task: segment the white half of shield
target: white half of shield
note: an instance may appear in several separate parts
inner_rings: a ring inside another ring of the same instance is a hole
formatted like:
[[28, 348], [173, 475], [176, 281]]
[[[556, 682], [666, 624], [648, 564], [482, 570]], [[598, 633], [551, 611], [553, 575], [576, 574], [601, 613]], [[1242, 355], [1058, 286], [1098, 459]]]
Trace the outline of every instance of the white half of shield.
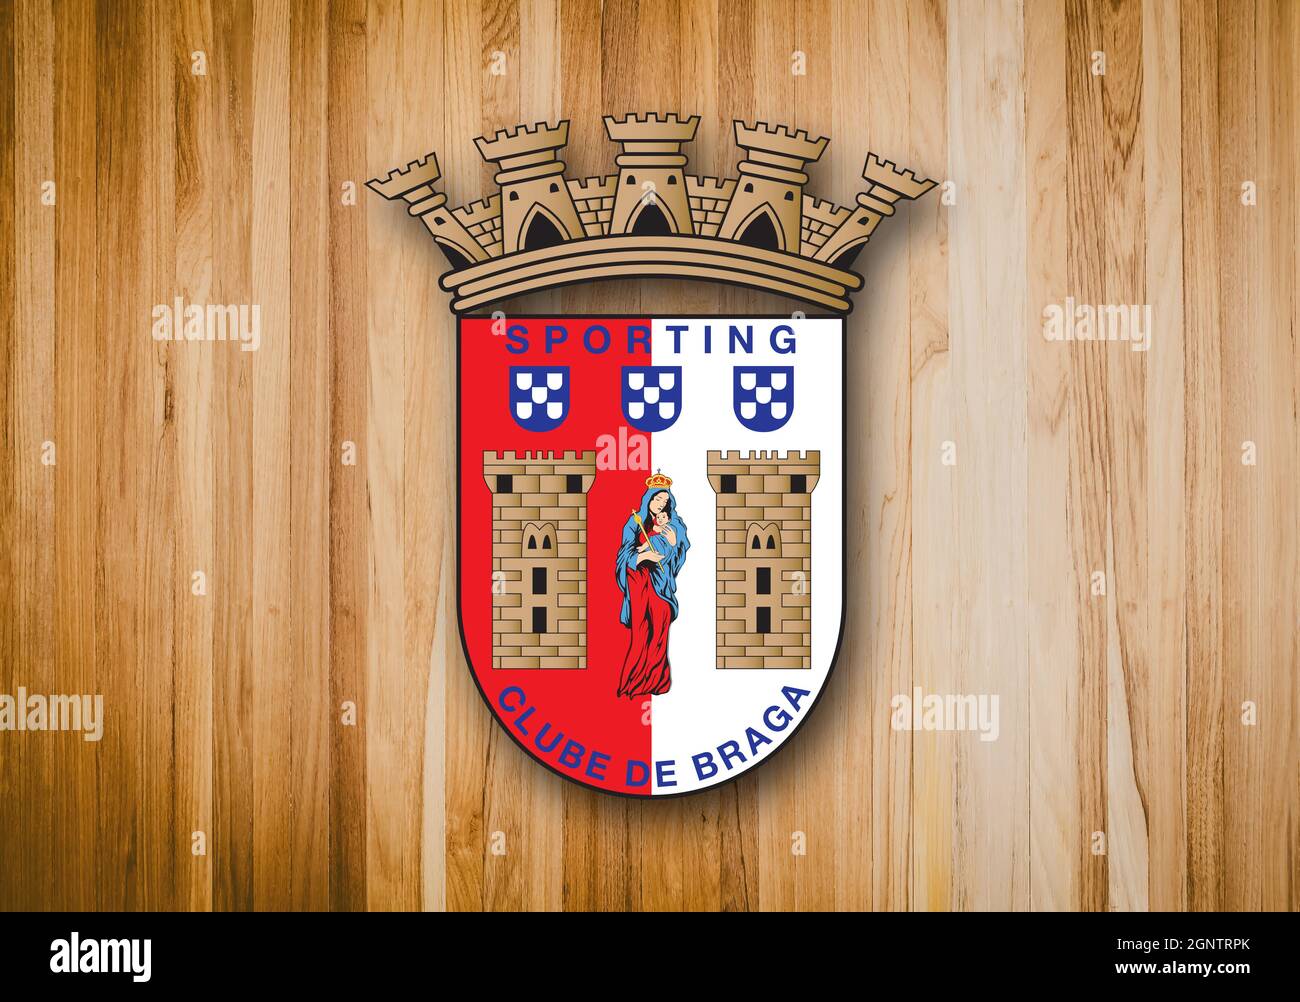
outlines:
[[[679, 421], [651, 437], [651, 463], [673, 479], [673, 491], [691, 543], [678, 582], [679, 615], [670, 629], [671, 690], [652, 701], [652, 755], [655, 760], [673, 760], [677, 786], [654, 788], [661, 795], [708, 787], [749, 769], [781, 745], [806, 717], [827, 676], [840, 634], [843, 582], [843, 507], [842, 326], [840, 320], [800, 319], [779, 321], [795, 328], [798, 353], [779, 355], [770, 350], [771, 320], [712, 320], [712, 353], [702, 352], [702, 321], [665, 319], [652, 322], [652, 360], [654, 365], [683, 365], [683, 396]], [[706, 477], [706, 452], [711, 449], [800, 451], [820, 448], [820, 476], [812, 495], [810, 598], [812, 669], [717, 669], [716, 664], [716, 496]], [[789, 423], [772, 433], [751, 432], [739, 423], [733, 409], [733, 365], [795, 365], [795, 397]], [[792, 712], [781, 692], [784, 685], [810, 691], [786, 729], [777, 731], [763, 720], [770, 706]], [[724, 333], [731, 323], [754, 326], [754, 355], [727, 354]], [[729, 770], [720, 763], [718, 745], [735, 740], [746, 760]], [[709, 752], [719, 773], [700, 779], [691, 757]], [[752, 756], [745, 729], [750, 727], [771, 741]], [[687, 325], [681, 336], [682, 354], [675, 354], [668, 325]]]

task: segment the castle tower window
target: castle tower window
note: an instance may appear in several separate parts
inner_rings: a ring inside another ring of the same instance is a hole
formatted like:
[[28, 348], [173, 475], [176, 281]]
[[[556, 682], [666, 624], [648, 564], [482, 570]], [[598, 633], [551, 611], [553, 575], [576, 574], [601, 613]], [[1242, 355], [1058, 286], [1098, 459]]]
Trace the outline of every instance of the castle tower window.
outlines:
[[667, 183], [669, 186], [673, 186], [677, 185], [677, 179], [675, 175], [670, 175], [668, 178]]
[[753, 193], [754, 189], [753, 184], [748, 181], [744, 186], [744, 193]]
[[496, 492], [506, 494], [513, 493], [513, 479], [512, 475], [500, 474], [496, 478]]
[[435, 216], [434, 221], [435, 225], [444, 225], [446, 221], [444, 217], [440, 216]]
[[790, 476], [790, 493], [797, 494], [807, 493], [807, 478], [805, 474], [798, 474]]
[[720, 493], [727, 494], [736, 494], [737, 479], [735, 474], [723, 474], [720, 478]]
[[834, 267], [847, 270], [851, 268], [865, 245], [865, 241], [850, 247], [842, 252], [831, 262]]
[[794, 195], [793, 191], [787, 191], [784, 196], [784, 201], [794, 201]]
[[659, 206], [653, 203], [647, 203], [642, 208], [636, 219], [631, 231], [632, 235], [658, 236], [671, 236], [675, 231]]
[[558, 245], [564, 243], [564, 236], [546, 215], [539, 212], [534, 214], [528, 228], [524, 243], [524, 250], [530, 250], [539, 249]]
[[776, 540], [774, 535], [770, 535], [767, 537], [766, 548], [769, 550], [776, 550]]
[[527, 541], [527, 549], [532, 550], [537, 550], [537, 540], [535, 535], [529, 534]]
[[536, 634], [543, 634], [547, 632], [547, 611], [545, 607], [540, 606], [532, 608], [531, 624], [532, 632]]
[[626, 180], [625, 184], [629, 185], [633, 185], [637, 184], [635, 175], [628, 174]]
[[509, 194], [509, 201], [519, 201], [519, 193], [516, 191], [511, 191]]
[[566, 492], [572, 494], [582, 493], [582, 479], [581, 475], [575, 474], [570, 474], [566, 476]]
[[760, 538], [756, 535], [751, 538], [751, 549], [760, 549]]
[[537, 595], [543, 595], [547, 594], [547, 577], [546, 568], [542, 567], [532, 567], [532, 594]]
[[552, 182], [549, 187], [549, 193], [559, 193], [559, 187], [558, 183]]
[[767, 606], [760, 606], [755, 609], [755, 615], [756, 633], [761, 634], [769, 634], [772, 632], [771, 627], [771, 608]]
[[547, 550], [552, 549], [552, 543], [550, 535], [543, 537], [542, 548]]
[[462, 253], [459, 249], [447, 242], [442, 240], [435, 240], [435, 241], [444, 254], [453, 269], [456, 270], [467, 267], [472, 263], [468, 257]]
[[771, 595], [771, 567], [759, 567], [756, 571], [756, 594], [763, 595]]
[[756, 248], [777, 251], [782, 250], [780, 237], [770, 211], [762, 210], [757, 213], [752, 220], [738, 236], [739, 242]]

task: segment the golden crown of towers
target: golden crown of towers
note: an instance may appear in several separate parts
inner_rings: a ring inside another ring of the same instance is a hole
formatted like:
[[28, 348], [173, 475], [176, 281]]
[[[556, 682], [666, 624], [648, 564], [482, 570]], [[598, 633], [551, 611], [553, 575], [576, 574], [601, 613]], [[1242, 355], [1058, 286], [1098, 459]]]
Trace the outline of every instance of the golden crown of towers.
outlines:
[[584, 281], [634, 277], [692, 278], [736, 284], [778, 293], [840, 312], [851, 310], [850, 293], [862, 287], [862, 277], [848, 269], [881, 220], [893, 214], [895, 202], [916, 199], [936, 185], [869, 153], [862, 176], [870, 185], [849, 208], [807, 196], [805, 166], [819, 159], [829, 141], [781, 126], [735, 121], [735, 142], [746, 154], [734, 179], [687, 175], [681, 145], [694, 139], [700, 117], [650, 114], [603, 118], [608, 136], [623, 149], [615, 159], [618, 173], [579, 180], [566, 178], [559, 154], [568, 141], [568, 122], [522, 126], [474, 140], [483, 158], [496, 167], [497, 195], [450, 209], [446, 195], [434, 190], [441, 173], [434, 153], [367, 184], [386, 199], [402, 199], [430, 232], [452, 266], [440, 281], [460, 314], [515, 296]]

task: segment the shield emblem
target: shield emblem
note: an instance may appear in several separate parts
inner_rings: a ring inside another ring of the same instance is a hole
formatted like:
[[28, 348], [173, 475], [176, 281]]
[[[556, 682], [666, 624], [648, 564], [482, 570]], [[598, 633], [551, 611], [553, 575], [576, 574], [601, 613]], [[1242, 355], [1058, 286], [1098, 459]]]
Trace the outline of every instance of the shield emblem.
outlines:
[[526, 431], [541, 432], [555, 430], [568, 416], [569, 398], [568, 368], [564, 366], [511, 366], [509, 372], [510, 402], [511, 413], [518, 425]]
[[622, 395], [623, 413], [629, 425], [640, 431], [653, 433], [666, 430], [676, 421], [681, 411], [681, 366], [624, 366], [622, 381]]
[[488, 706], [512, 738], [536, 760], [568, 779], [603, 791], [646, 798], [684, 794], [725, 783], [767, 761], [804, 723], [824, 690], [837, 654], [843, 610], [844, 550], [843, 319], [836, 317], [514, 317], [462, 317], [458, 329], [459, 590], [461, 629], [468, 665]]
[[774, 431], [784, 426], [792, 414], [794, 399], [793, 366], [759, 366], [737, 365], [733, 367], [733, 405], [736, 416], [745, 427], [758, 432]]

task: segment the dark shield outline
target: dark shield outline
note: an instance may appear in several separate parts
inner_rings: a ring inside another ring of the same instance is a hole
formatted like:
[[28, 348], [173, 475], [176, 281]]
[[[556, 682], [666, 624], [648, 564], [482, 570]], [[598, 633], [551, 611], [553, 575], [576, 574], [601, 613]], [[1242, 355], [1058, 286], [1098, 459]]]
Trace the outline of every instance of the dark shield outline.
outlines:
[[[608, 789], [568, 775], [533, 754], [497, 713], [480, 682], [469, 653], [463, 625], [461, 597], [461, 501], [462, 497], [461, 412], [462, 381], [461, 344], [463, 321], [501, 319], [490, 314], [458, 314], [456, 318], [456, 552], [456, 615], [463, 656], [477, 691], [496, 724], [531, 761], [567, 782], [603, 794], [641, 802], [662, 801], [716, 790], [755, 772], [770, 762], [787, 747], [812, 716], [833, 681], [844, 639], [847, 584], [847, 547], [841, 546], [841, 583], [840, 623], [834, 652], [823, 683], [806, 712], [786, 738], [761, 761], [719, 782], [693, 790], [658, 794], [640, 794]], [[848, 466], [847, 441], [847, 318], [840, 314], [806, 314], [800, 319], [837, 320], [841, 323], [841, 445], [842, 467], [841, 528], [842, 540], [846, 539]], [[718, 321], [728, 319], [791, 320], [790, 314], [754, 314], [739, 317], [673, 314], [674, 319]], [[642, 319], [649, 314], [583, 314], [576, 319], [607, 320]], [[560, 313], [530, 314], [506, 314], [506, 319], [535, 320], [560, 318]]]

